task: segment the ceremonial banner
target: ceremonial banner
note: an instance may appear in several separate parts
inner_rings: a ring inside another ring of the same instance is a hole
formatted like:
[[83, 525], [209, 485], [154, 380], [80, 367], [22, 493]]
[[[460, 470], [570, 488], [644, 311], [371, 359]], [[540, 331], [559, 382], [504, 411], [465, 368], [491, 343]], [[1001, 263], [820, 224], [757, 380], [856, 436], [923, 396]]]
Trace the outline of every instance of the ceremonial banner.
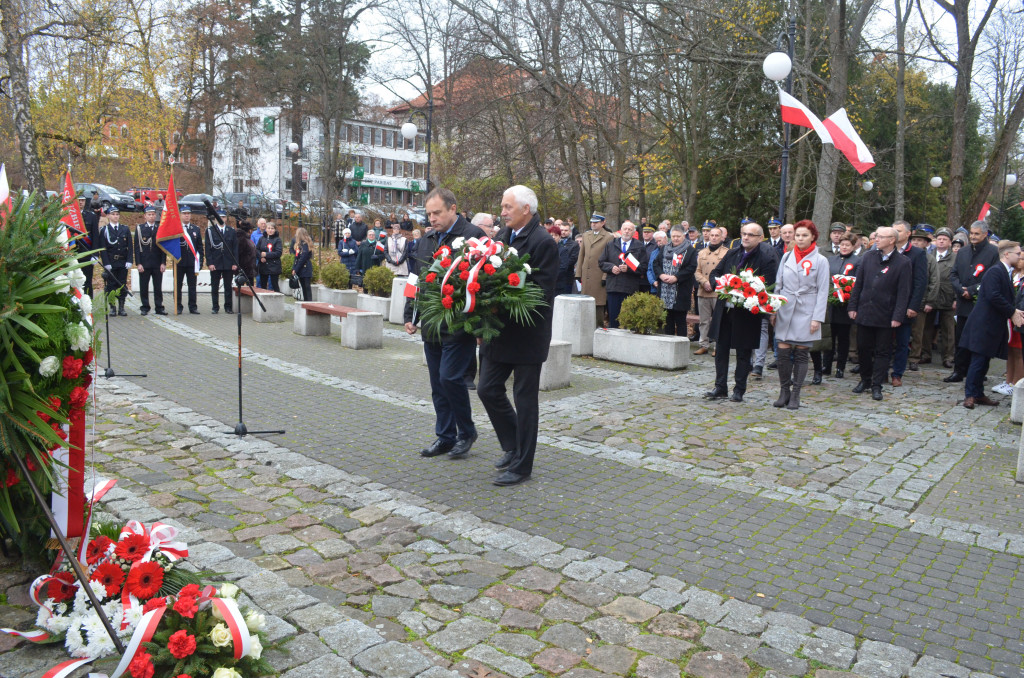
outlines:
[[81, 212], [78, 205], [70, 172], [66, 172], [65, 179], [61, 195], [62, 205], [67, 212], [60, 220], [67, 228], [67, 237], [70, 242], [74, 237], [81, 236], [87, 250], [92, 249], [92, 242], [86, 230]]
[[[173, 180], [173, 173], [172, 171], [169, 181], [163, 212], [156, 236], [158, 246], [162, 249], [178, 263], [181, 257], [180, 239], [185, 235], [180, 216]], [[191, 239], [185, 237], [186, 243], [192, 248]]]

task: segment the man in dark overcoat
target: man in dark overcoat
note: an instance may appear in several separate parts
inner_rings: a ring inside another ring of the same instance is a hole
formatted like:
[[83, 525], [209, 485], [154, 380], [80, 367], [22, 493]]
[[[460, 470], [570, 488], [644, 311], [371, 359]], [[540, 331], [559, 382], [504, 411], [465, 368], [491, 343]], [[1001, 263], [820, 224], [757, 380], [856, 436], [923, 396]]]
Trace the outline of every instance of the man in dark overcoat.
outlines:
[[[547, 305], [539, 309], [541, 317], [535, 317], [532, 325], [521, 324], [506, 315], [502, 319], [505, 325], [499, 336], [482, 346], [478, 394], [487, 412], [504, 454], [496, 466], [501, 472], [493, 481], [495, 485], [506, 486], [519, 484], [531, 476], [536, 448], [539, 423], [539, 381], [542, 365], [547, 359], [552, 333], [552, 314], [558, 267], [558, 252], [555, 242], [541, 225], [537, 212], [537, 196], [529, 187], [518, 185], [507, 189], [502, 198], [502, 218], [506, 225], [495, 239], [517, 250], [520, 255], [529, 255], [528, 263], [531, 269], [527, 279], [541, 288]], [[514, 409], [506, 394], [506, 381], [513, 375]]]
[[991, 267], [983, 275], [979, 288], [977, 300], [964, 328], [959, 347], [970, 352], [970, 360], [964, 384], [965, 397], [963, 402], [964, 408], [973, 409], [977, 404], [995, 406], [999, 403], [984, 394], [984, 382], [991, 358], [1006, 359], [1008, 351], [1007, 319], [1011, 321], [1014, 327], [1020, 327], [1024, 322], [1024, 311], [1016, 309], [1012, 280], [1013, 271], [1021, 256], [1020, 243], [1004, 240], [998, 243], [999, 264]]
[[970, 352], [961, 347], [962, 334], [967, 321], [974, 307], [974, 299], [978, 294], [981, 280], [985, 272], [998, 264], [999, 258], [996, 246], [988, 240], [988, 226], [986, 221], [975, 221], [970, 227], [968, 234], [969, 244], [957, 252], [951, 278], [956, 298], [955, 352], [953, 373], [944, 379], [946, 383], [959, 382], [963, 380], [970, 363]]
[[[710, 338], [717, 343], [715, 358], [716, 377], [714, 389], [705, 394], [705, 398], [713, 400], [726, 398], [730, 350], [735, 348], [737, 360], [734, 377], [735, 383], [730, 401], [741, 402], [747, 386], [747, 379], [752, 369], [751, 357], [753, 352], [760, 345], [762, 318], [760, 314], [753, 314], [741, 307], [728, 308], [726, 303], [720, 301], [715, 306], [709, 333]], [[712, 289], [716, 288], [719, 277], [729, 273], [737, 274], [743, 269], [752, 269], [754, 275], [763, 277], [766, 285], [774, 285], [779, 261], [775, 249], [763, 242], [764, 234], [763, 228], [757, 222], [747, 221], [740, 228], [740, 246], [729, 251], [708, 277]]]

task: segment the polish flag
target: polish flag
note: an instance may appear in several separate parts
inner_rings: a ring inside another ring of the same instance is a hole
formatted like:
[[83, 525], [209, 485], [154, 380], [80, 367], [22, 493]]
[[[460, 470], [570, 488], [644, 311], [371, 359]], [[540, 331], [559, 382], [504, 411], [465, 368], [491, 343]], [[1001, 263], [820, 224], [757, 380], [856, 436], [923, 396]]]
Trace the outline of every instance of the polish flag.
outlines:
[[843, 153], [857, 171], [862, 174], [875, 165], [872, 155], [850, 122], [844, 108], [841, 108], [824, 120], [823, 124], [827, 129], [832, 139], [834, 146]]
[[985, 221], [986, 217], [990, 210], [991, 206], [989, 202], [985, 202], [977, 218], [977, 221]]
[[12, 208], [9, 185], [4, 164], [0, 164], [0, 227], [2, 227], [5, 216], [11, 212]]
[[638, 267], [639, 262], [634, 255], [630, 253], [622, 258], [622, 261], [629, 267], [631, 271], [636, 271]]
[[824, 124], [805, 106], [797, 99], [779, 88], [779, 94], [782, 120], [787, 123], [812, 129], [818, 134], [823, 143], [833, 143], [830, 133]]
[[404, 296], [408, 298], [415, 298], [418, 291], [418, 274], [409, 273], [404, 290]]

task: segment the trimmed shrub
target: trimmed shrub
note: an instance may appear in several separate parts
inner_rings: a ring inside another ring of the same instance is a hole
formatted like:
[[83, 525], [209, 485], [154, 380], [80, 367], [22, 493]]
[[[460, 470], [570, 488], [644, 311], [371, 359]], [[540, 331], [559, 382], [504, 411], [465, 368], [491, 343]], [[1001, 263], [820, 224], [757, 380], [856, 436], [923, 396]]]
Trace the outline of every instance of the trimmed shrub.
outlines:
[[321, 281], [326, 287], [334, 289], [348, 289], [350, 281], [350, 274], [348, 268], [343, 265], [339, 262], [331, 262], [322, 266], [321, 273]]
[[384, 266], [374, 266], [365, 272], [363, 279], [363, 286], [366, 292], [371, 295], [381, 297], [390, 297], [394, 275], [391, 270]]
[[655, 333], [664, 326], [667, 315], [660, 297], [647, 293], [636, 293], [626, 298], [623, 302], [618, 319], [619, 326], [635, 333], [645, 335]]

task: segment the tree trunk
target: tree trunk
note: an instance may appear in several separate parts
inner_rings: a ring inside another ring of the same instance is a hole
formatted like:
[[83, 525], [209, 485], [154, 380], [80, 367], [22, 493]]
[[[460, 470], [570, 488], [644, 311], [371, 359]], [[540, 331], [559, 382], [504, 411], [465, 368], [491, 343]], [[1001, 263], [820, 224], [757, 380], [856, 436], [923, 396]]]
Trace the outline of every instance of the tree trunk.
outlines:
[[4, 53], [10, 84], [10, 101], [15, 129], [22, 158], [22, 172], [29, 189], [45, 195], [45, 187], [40, 166], [30, 106], [31, 99], [28, 81], [28, 76], [23, 57], [24, 44], [20, 27], [21, 9], [15, 6], [14, 0], [0, 0], [0, 28], [6, 48]]
[[911, 0], [908, 0], [905, 11], [903, 7], [903, 0], [895, 0], [897, 52], [896, 92], [897, 124], [895, 146], [894, 191], [895, 208], [894, 215], [896, 221], [904, 220], [905, 204], [905, 159], [906, 113], [905, 84], [906, 62], [905, 46], [907, 21], [911, 12]]
[[[972, 219], [980, 212], [982, 206], [994, 188], [1003, 182], [1002, 174], [1006, 169], [1006, 161], [1010, 148], [1013, 144], [1024, 118], [1024, 87], [1016, 101], [1007, 118], [1006, 124], [999, 133], [987, 162], [978, 187], [967, 206], [966, 215]], [[999, 224], [1004, 223], [1004, 215], [999, 214]]]

